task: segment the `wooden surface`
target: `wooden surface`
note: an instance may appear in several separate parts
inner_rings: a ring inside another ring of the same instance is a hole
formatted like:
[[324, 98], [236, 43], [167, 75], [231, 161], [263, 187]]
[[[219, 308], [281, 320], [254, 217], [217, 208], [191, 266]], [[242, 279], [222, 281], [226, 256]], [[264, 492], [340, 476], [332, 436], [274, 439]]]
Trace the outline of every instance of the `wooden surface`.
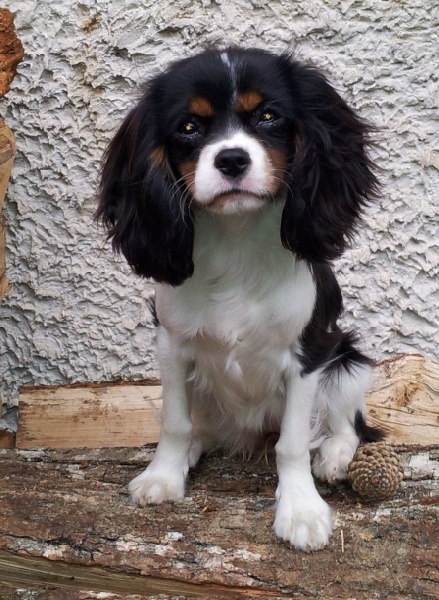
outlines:
[[126, 489], [127, 482], [142, 470], [151, 456], [151, 449], [133, 449], [49, 451], [0, 450], [0, 587], [12, 594], [19, 588], [44, 590], [50, 600], [97, 597], [98, 592], [107, 591], [127, 598], [137, 593], [142, 598], [178, 598], [320, 598], [324, 600], [425, 599], [439, 598], [439, 446], [421, 449], [397, 448], [405, 469], [404, 487], [394, 499], [379, 504], [363, 505], [346, 484], [318, 487], [334, 510], [336, 526], [329, 547], [313, 554], [298, 553], [275, 538], [272, 527], [276, 480], [274, 460], [244, 462], [217, 454], [206, 458], [190, 473], [186, 498], [174, 504], [136, 508], [130, 504]]
[[[8, 429], [6, 429], [0, 428], [0, 448], [13, 448], [15, 447], [16, 439], [16, 434]], [[1, 397], [0, 400], [1, 402]]]
[[8, 92], [12, 80], [16, 72], [17, 66], [24, 56], [24, 51], [22, 45], [15, 32], [12, 13], [6, 8], [0, 8], [0, 98]]
[[24, 389], [20, 397], [18, 443], [23, 446], [50, 445], [117, 446], [111, 449], [0, 451], [0, 530], [0, 583], [9, 589], [7, 600], [16, 600], [17, 585], [38, 592], [40, 600], [87, 600], [107, 591], [113, 600], [209, 598], [313, 598], [347, 600], [398, 599], [425, 600], [439, 597], [439, 453], [438, 424], [439, 406], [438, 365], [419, 356], [406, 356], [380, 364], [376, 384], [369, 397], [370, 421], [385, 428], [405, 467], [404, 487], [394, 499], [378, 504], [363, 504], [347, 484], [318, 487], [334, 510], [336, 527], [328, 549], [309, 555], [297, 552], [275, 538], [272, 529], [276, 475], [273, 459], [246, 462], [217, 454], [203, 459], [190, 476], [185, 500], [142, 509], [131, 506], [125, 485], [147, 465], [154, 448], [115, 448], [123, 443], [138, 446], [157, 439], [161, 388], [150, 383], [76, 386]]
[[17, 448], [99, 448], [136, 447], [156, 443], [159, 437], [162, 387], [156, 384], [145, 383], [133, 384], [90, 384], [54, 387], [23, 388], [20, 394], [17, 439]]
[[161, 386], [146, 384], [88, 385], [25, 389], [20, 393], [17, 439], [17, 448], [49, 447], [54, 448], [66, 447], [71, 448], [86, 447], [90, 448], [136, 446], [158, 442], [161, 405]]
[[387, 435], [388, 443], [409, 444], [439, 443], [439, 364], [418, 355], [406, 355], [399, 358], [385, 361], [379, 367], [377, 381], [368, 398], [369, 419], [371, 423], [383, 428]]
[[[80, 385], [57, 387], [24, 388], [20, 394], [17, 448], [46, 447], [54, 448], [67, 447], [140, 447], [147, 443], [156, 443], [158, 439], [161, 403], [161, 386], [145, 384]], [[376, 384], [368, 397], [370, 422], [381, 427], [387, 432], [389, 444], [439, 444], [439, 365], [418, 355], [407, 355], [396, 359], [383, 362], [377, 370]]]
[[5, 295], [8, 288], [8, 284], [6, 276], [5, 249], [6, 244], [4, 227], [3, 208], [4, 199], [12, 167], [15, 151], [15, 144], [13, 135], [10, 129], [5, 124], [0, 116], [0, 301]]
[[[24, 55], [24, 51], [22, 45], [15, 32], [12, 13], [6, 8], [0, 8], [0, 98], [8, 92], [18, 65]], [[13, 135], [0, 116], [0, 301], [5, 295], [8, 289], [8, 284], [6, 276], [5, 253], [5, 241], [3, 211], [3, 204], [10, 175], [15, 151], [15, 144]]]

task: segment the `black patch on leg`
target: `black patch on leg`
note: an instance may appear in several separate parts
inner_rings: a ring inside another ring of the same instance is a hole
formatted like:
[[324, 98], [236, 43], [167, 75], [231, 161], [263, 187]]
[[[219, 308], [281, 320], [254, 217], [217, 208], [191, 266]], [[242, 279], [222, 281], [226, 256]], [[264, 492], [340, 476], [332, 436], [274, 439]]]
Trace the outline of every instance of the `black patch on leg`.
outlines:
[[355, 431], [360, 440], [361, 443], [369, 443], [381, 441], [385, 438], [385, 433], [381, 429], [370, 426], [367, 426], [365, 418], [361, 411], [357, 410], [355, 417], [355, 421], [354, 425]]

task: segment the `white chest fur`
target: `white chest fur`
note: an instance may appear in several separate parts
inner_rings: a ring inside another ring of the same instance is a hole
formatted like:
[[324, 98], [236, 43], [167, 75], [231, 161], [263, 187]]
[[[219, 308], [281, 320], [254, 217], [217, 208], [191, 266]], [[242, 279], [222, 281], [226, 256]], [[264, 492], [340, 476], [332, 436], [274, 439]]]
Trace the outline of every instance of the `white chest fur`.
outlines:
[[311, 317], [315, 301], [315, 288], [312, 275], [306, 263], [296, 260], [291, 252], [282, 247], [279, 234], [282, 205], [278, 203], [246, 217], [224, 217], [202, 213], [196, 215], [194, 258], [195, 274], [177, 289], [164, 284], [157, 287], [157, 308], [159, 320], [179, 345], [182, 352], [191, 364], [192, 376], [205, 393], [213, 392], [217, 401], [227, 404], [229, 409], [238, 417], [241, 410], [249, 417], [249, 405], [260, 407], [275, 396], [281, 394], [283, 375], [298, 367], [294, 351], [301, 333]]

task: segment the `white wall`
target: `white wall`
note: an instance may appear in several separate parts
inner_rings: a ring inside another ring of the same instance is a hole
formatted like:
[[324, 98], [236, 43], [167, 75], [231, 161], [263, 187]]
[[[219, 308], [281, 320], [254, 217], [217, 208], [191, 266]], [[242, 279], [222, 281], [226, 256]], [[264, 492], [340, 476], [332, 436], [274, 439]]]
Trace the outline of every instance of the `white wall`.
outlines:
[[438, 32], [431, 23], [438, 12], [435, 3], [422, 0], [391, 1], [311, 0], [304, 2], [252, 0], [173, 0], [11, 0], [5, 4], [15, 13], [16, 25], [27, 54], [0, 111], [17, 136], [18, 152], [5, 209], [8, 241], [8, 276], [15, 289], [0, 305], [0, 372], [4, 400], [13, 405], [18, 385], [61, 383], [86, 380], [135, 379], [156, 375], [152, 330], [145, 300], [152, 292], [152, 285], [133, 276], [123, 262], [114, 259], [92, 222], [99, 163], [105, 145], [136, 96], [141, 82], [173, 59], [193, 53], [207, 43], [234, 43], [283, 51], [295, 44], [299, 55], [327, 69], [332, 81], [363, 115], [382, 127], [382, 142], [376, 158], [384, 170], [382, 199], [369, 210], [367, 223], [352, 249], [338, 265], [346, 301], [346, 324], [359, 326], [366, 348], [376, 359], [403, 352], [420, 352], [433, 357], [437, 354], [439, 309], [438, 275], [439, 261], [438, 208], [439, 181], [438, 86]]

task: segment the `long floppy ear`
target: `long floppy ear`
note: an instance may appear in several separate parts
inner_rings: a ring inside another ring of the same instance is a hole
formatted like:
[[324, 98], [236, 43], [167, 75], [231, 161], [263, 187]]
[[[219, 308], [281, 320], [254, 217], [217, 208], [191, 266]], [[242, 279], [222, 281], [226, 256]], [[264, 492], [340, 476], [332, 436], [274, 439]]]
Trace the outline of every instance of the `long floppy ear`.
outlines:
[[378, 190], [378, 181], [374, 173], [374, 166], [367, 152], [370, 141], [371, 128], [346, 103], [331, 86], [320, 72], [313, 68], [298, 62], [290, 62], [290, 78], [293, 94], [297, 102], [295, 109], [297, 119], [294, 144], [295, 148], [291, 168], [291, 184], [281, 222], [281, 237], [283, 245], [299, 256], [311, 262], [324, 262], [339, 257], [350, 240], [364, 205], [376, 195]]
[[96, 216], [108, 229], [108, 238], [112, 240], [113, 251], [124, 255], [130, 265], [137, 274], [174, 285], [179, 285], [193, 273], [192, 249], [193, 245], [193, 219], [186, 200], [187, 194], [173, 178], [157, 133], [157, 118], [150, 99], [147, 94], [129, 114], [111, 142], [105, 154], [101, 175], [100, 196]]

